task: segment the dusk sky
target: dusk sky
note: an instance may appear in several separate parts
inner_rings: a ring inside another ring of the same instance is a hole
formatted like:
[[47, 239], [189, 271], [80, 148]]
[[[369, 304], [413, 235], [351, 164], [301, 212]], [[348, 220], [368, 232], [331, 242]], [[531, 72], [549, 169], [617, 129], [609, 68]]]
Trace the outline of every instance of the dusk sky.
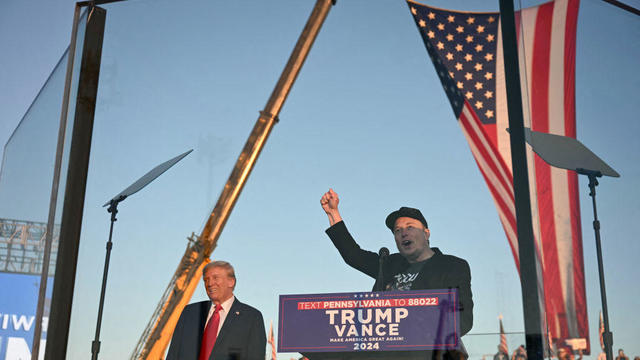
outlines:
[[[472, 360], [497, 351], [498, 316], [502, 314], [511, 352], [524, 341], [521, 291], [516, 266], [492, 199], [455, 118], [405, 1], [339, 0], [331, 10], [273, 130], [210, 258], [231, 261], [238, 276], [236, 297], [262, 311], [267, 326], [278, 318], [278, 295], [367, 291], [375, 281], [347, 266], [324, 233], [329, 224], [318, 200], [331, 187], [340, 195], [341, 214], [361, 247], [375, 251], [384, 245], [395, 251], [392, 235], [383, 223], [387, 214], [403, 205], [420, 208], [430, 224], [432, 246], [467, 260], [471, 266], [475, 326], [463, 339]], [[120, 204], [115, 231], [102, 331], [101, 359], [128, 359], [179, 262], [192, 232], [200, 233], [257, 118], [272, 91], [315, 2], [311, 0], [192, 1], [132, 0], [105, 5], [107, 19], [68, 351], [68, 359], [88, 358], [95, 325], [109, 219], [103, 204], [157, 164], [190, 149], [195, 151], [142, 191]], [[622, 347], [630, 357], [640, 356], [640, 313], [634, 299], [640, 298], [637, 233], [632, 229], [640, 217], [640, 152], [637, 92], [640, 87], [640, 18], [599, 0], [583, 0], [579, 10], [576, 65], [577, 138], [622, 174], [620, 178], [602, 178], [597, 189], [610, 320], [615, 350]], [[35, 1], [3, 0], [0, 5], [0, 144], [4, 146], [69, 45], [75, 2], [63, 0]], [[60, 113], [59, 95], [67, 63], [58, 68], [12, 142], [0, 178], [0, 210], [0, 218], [46, 221], [51, 187], [51, 169]], [[599, 353], [598, 316], [601, 306], [591, 208], [586, 178], [579, 178], [588, 317], [593, 359]], [[498, 1], [430, 0], [428, 5], [464, 11], [498, 11]], [[207, 299], [200, 284], [192, 301]], [[523, 1], [515, 7], [535, 6], [542, 1]], [[281, 353], [277, 359], [297, 358], [297, 354]], [[640, 1], [625, 1], [638, 9]]]

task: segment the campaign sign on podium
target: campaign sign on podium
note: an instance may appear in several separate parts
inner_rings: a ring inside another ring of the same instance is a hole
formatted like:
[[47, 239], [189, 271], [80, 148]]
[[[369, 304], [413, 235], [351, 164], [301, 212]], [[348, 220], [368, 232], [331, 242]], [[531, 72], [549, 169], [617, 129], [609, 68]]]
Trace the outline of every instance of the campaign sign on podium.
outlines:
[[457, 289], [445, 289], [441, 290], [429, 290], [299, 295], [281, 295], [279, 307], [278, 352], [340, 352], [363, 351], [404, 351], [446, 349], [458, 349], [460, 342], [459, 313], [457, 309]]

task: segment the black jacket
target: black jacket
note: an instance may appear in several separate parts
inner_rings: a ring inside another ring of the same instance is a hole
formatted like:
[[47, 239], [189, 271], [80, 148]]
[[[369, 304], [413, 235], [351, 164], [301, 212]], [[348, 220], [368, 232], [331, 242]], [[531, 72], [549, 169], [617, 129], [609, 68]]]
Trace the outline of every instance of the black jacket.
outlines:
[[[472, 328], [473, 320], [473, 305], [471, 287], [471, 278], [469, 265], [465, 260], [454, 256], [442, 254], [438, 248], [431, 248], [436, 253], [426, 261], [417, 278], [413, 281], [411, 289], [416, 290], [458, 288], [459, 306], [461, 316], [460, 323], [462, 335], [466, 334]], [[352, 267], [376, 279], [378, 273], [379, 257], [377, 253], [361, 249], [348, 231], [345, 224], [341, 221], [328, 228], [326, 232], [346, 263]], [[404, 272], [411, 264], [399, 253], [390, 254], [385, 262], [383, 270], [384, 288], [393, 281], [395, 275]]]

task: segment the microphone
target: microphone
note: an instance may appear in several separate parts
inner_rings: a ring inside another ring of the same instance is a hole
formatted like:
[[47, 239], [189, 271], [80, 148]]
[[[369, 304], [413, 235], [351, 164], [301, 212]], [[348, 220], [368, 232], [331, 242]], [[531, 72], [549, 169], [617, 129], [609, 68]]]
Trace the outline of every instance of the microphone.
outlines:
[[384, 282], [383, 271], [383, 265], [386, 259], [389, 255], [389, 249], [385, 247], [382, 247], [379, 251], [379, 266], [378, 275], [376, 281], [374, 285], [373, 291], [383, 291]]

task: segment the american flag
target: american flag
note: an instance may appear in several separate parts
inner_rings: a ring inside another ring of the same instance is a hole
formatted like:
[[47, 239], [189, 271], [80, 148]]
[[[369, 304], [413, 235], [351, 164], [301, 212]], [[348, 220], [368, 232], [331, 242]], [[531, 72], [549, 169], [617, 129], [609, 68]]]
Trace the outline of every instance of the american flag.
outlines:
[[502, 316], [499, 317], [500, 333], [500, 338], [499, 351], [505, 354], [509, 354], [508, 349], [506, 337], [506, 335], [503, 328], [502, 317]]
[[[519, 272], [519, 263], [510, 142], [507, 131], [508, 121], [499, 13], [479, 13], [452, 11], [427, 6], [411, 0], [407, 0], [410, 9], [454, 112], [492, 196]], [[540, 303], [543, 314], [541, 334], [546, 333], [547, 325], [554, 339], [589, 338], [586, 304], [577, 175], [573, 172], [550, 167], [528, 148], [527, 152], [534, 233], [537, 257]], [[572, 137], [576, 137], [575, 114], [575, 57], [576, 29], [579, 0], [557, 0], [517, 12], [516, 19], [525, 121], [525, 126], [537, 131]]]
[[277, 358], [276, 346], [275, 341], [273, 326], [273, 321], [271, 321], [270, 326], [268, 341], [271, 347], [271, 360], [276, 360]]
[[602, 312], [600, 312], [599, 315], [599, 336], [600, 346], [603, 352], [605, 349], [603, 337], [605, 329], [604, 328], [604, 324], [602, 314]]

